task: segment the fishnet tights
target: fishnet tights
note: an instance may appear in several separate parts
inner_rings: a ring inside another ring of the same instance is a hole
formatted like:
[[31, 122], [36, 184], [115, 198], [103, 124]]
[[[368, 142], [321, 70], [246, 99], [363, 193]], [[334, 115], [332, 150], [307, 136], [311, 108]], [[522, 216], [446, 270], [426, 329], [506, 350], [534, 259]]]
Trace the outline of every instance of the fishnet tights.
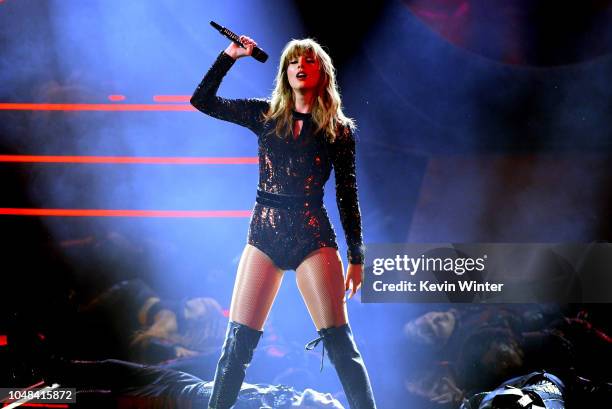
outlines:
[[[348, 322], [345, 300], [343, 266], [342, 261], [337, 250], [330, 247], [323, 247], [312, 252], [304, 259], [296, 271], [296, 281], [301, 294], [312, 319], [317, 330], [324, 328], [340, 326]], [[258, 330], [262, 330], [266, 321], [281, 284], [284, 273], [273, 262], [266, 254], [254, 246], [247, 243], [241, 257], [233, 292], [230, 310], [230, 319]]]

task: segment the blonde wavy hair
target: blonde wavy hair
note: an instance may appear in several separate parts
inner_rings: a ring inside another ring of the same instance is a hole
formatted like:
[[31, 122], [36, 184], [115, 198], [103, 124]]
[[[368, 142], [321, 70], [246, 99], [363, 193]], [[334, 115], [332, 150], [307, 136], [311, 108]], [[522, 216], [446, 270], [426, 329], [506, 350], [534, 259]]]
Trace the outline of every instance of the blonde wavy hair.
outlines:
[[296, 57], [308, 54], [312, 54], [320, 63], [320, 77], [319, 86], [312, 110], [312, 117], [317, 132], [324, 130], [329, 140], [333, 142], [338, 133], [338, 126], [342, 125], [354, 130], [355, 126], [354, 121], [343, 114], [340, 94], [336, 80], [335, 70], [330, 57], [324, 49], [313, 39], [308, 38], [304, 39], [293, 39], [284, 48], [281, 56], [275, 81], [275, 87], [272, 93], [269, 111], [264, 116], [265, 122], [276, 120], [275, 130], [277, 135], [292, 135], [292, 111], [295, 105], [292, 91], [287, 75], [287, 68], [290, 61]]

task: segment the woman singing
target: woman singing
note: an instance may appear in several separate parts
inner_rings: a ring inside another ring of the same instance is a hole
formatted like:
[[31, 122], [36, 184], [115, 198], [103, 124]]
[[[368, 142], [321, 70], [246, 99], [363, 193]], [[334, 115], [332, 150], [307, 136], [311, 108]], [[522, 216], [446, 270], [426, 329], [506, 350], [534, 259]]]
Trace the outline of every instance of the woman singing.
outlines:
[[[259, 178], [256, 201], [249, 227], [248, 239], [239, 264], [230, 309], [230, 319], [220, 359], [217, 366], [209, 408], [229, 408], [234, 404], [279, 287], [285, 270], [295, 270], [297, 284], [320, 337], [307, 344], [307, 349], [313, 349], [321, 340], [339, 376], [351, 408], [376, 408], [365, 365], [354, 341], [348, 321], [344, 292], [352, 288], [351, 297], [361, 284], [364, 257], [355, 171], [355, 142], [353, 136], [354, 122], [343, 114], [333, 65], [329, 56], [315, 41], [308, 39], [290, 41], [283, 50], [271, 100], [255, 99], [230, 100], [215, 96], [221, 81], [236, 59], [251, 55], [256, 44], [250, 37], [240, 36], [244, 49], [232, 42], [218, 57], [191, 98], [192, 105], [208, 115], [247, 127], [258, 136]], [[323, 205], [323, 190], [333, 167], [335, 171], [337, 203], [347, 242], [349, 264], [345, 280], [335, 234]]]

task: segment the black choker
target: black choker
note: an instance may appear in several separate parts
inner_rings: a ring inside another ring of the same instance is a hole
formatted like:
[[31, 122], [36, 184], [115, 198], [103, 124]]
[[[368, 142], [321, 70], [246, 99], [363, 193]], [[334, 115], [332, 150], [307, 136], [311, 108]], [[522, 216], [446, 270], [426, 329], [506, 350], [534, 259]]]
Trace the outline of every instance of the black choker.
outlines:
[[312, 116], [311, 113], [301, 113], [294, 110], [292, 110], [292, 115], [294, 119], [301, 120], [306, 120], [311, 119]]

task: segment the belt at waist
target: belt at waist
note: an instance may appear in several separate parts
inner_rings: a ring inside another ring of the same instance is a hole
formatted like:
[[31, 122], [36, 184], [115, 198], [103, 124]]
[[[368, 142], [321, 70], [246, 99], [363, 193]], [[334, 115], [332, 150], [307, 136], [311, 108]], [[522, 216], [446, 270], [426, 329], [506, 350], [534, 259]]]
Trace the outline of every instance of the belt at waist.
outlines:
[[306, 195], [300, 195], [280, 194], [263, 191], [258, 189], [257, 191], [256, 202], [265, 206], [277, 208], [288, 209], [313, 208], [319, 208], [323, 206], [323, 192], [319, 193]]

